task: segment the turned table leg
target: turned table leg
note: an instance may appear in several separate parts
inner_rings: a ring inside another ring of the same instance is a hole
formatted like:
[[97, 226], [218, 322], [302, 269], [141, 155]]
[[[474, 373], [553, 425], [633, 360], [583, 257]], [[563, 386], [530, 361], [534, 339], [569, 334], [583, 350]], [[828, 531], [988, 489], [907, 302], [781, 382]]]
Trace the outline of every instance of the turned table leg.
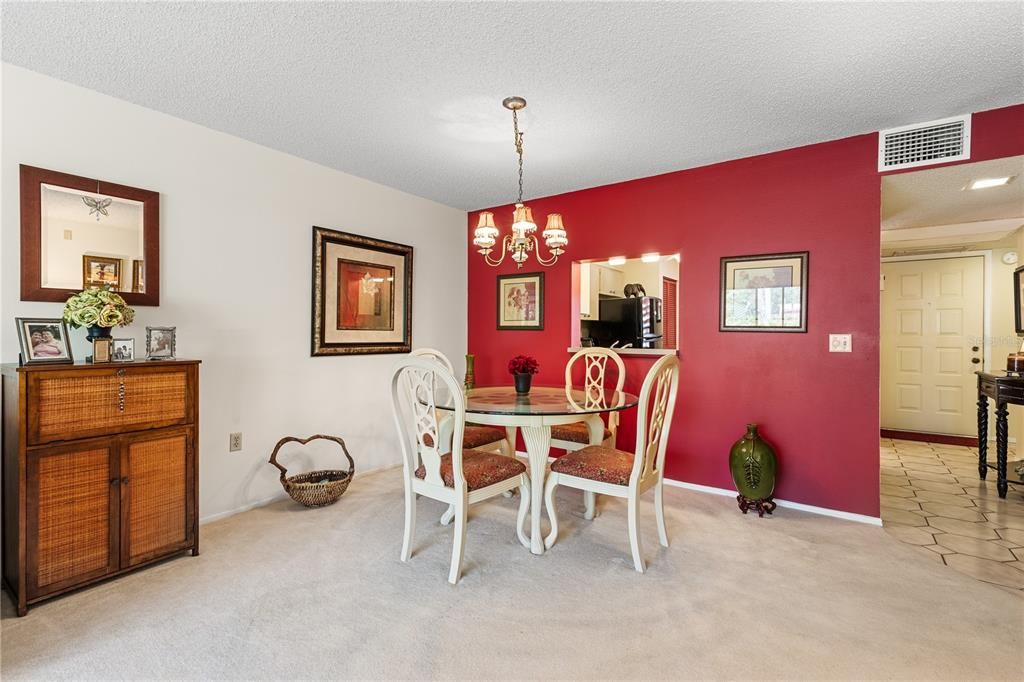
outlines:
[[987, 475], [988, 425], [988, 397], [984, 394], [979, 394], [977, 405], [978, 405], [978, 438], [979, 460], [979, 475], [980, 479], [985, 480]]
[[1000, 498], [1005, 498], [1007, 493], [1007, 444], [1008, 438], [1007, 415], [1007, 403], [1001, 401], [996, 404], [996, 436], [997, 474], [997, 490]]

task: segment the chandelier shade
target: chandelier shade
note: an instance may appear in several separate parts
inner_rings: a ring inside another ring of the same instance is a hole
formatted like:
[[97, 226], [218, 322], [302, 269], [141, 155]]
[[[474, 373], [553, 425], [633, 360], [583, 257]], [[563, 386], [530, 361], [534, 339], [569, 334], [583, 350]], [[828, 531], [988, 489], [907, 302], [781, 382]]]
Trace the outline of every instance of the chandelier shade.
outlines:
[[549, 214], [542, 236], [550, 253], [546, 258], [541, 256], [536, 235], [537, 225], [533, 218], [532, 209], [523, 203], [523, 134], [518, 127], [518, 112], [526, 107], [526, 99], [514, 96], [502, 101], [503, 106], [512, 111], [515, 147], [518, 160], [519, 191], [513, 214], [512, 231], [501, 239], [500, 254], [497, 258], [490, 257], [491, 252], [498, 243], [499, 230], [494, 221], [494, 212], [484, 211], [479, 214], [477, 226], [474, 233], [473, 243], [488, 265], [499, 266], [508, 254], [520, 269], [527, 260], [533, 251], [537, 261], [541, 266], [553, 266], [568, 244], [567, 234], [561, 214], [555, 213]]

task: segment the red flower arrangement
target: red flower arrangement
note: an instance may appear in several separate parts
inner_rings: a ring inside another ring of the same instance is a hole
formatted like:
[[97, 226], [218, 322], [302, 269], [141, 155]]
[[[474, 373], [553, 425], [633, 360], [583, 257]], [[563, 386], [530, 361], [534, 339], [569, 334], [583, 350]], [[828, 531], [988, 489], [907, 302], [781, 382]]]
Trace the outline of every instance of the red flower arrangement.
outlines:
[[539, 365], [535, 358], [529, 356], [519, 355], [510, 360], [508, 367], [509, 373], [514, 375], [519, 374], [528, 374], [532, 375], [538, 373]]

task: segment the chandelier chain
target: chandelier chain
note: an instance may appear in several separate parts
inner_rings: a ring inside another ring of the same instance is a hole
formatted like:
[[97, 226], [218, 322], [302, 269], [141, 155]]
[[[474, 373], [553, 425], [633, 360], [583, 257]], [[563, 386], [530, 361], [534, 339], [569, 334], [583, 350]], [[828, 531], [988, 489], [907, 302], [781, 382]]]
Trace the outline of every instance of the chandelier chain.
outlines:
[[517, 203], [522, 203], [523, 199], [523, 133], [519, 131], [517, 111], [514, 108], [512, 112], [514, 127], [514, 136], [515, 146], [518, 157], [518, 177], [519, 191]]

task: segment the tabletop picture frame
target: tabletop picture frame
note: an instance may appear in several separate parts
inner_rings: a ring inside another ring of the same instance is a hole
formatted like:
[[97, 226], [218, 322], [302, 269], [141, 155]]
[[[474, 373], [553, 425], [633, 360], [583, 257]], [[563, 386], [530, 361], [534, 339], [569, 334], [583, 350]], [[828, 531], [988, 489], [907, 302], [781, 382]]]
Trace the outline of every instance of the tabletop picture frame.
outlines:
[[67, 325], [62, 318], [15, 318], [22, 364], [74, 364], [72, 347]]
[[496, 276], [496, 317], [498, 330], [540, 331], [544, 329], [544, 272], [527, 273]]
[[176, 356], [176, 327], [154, 327], [146, 326], [146, 339], [145, 344], [147, 360], [173, 360]]
[[778, 332], [807, 333], [809, 252], [798, 252], [726, 257], [720, 258], [720, 332]]

